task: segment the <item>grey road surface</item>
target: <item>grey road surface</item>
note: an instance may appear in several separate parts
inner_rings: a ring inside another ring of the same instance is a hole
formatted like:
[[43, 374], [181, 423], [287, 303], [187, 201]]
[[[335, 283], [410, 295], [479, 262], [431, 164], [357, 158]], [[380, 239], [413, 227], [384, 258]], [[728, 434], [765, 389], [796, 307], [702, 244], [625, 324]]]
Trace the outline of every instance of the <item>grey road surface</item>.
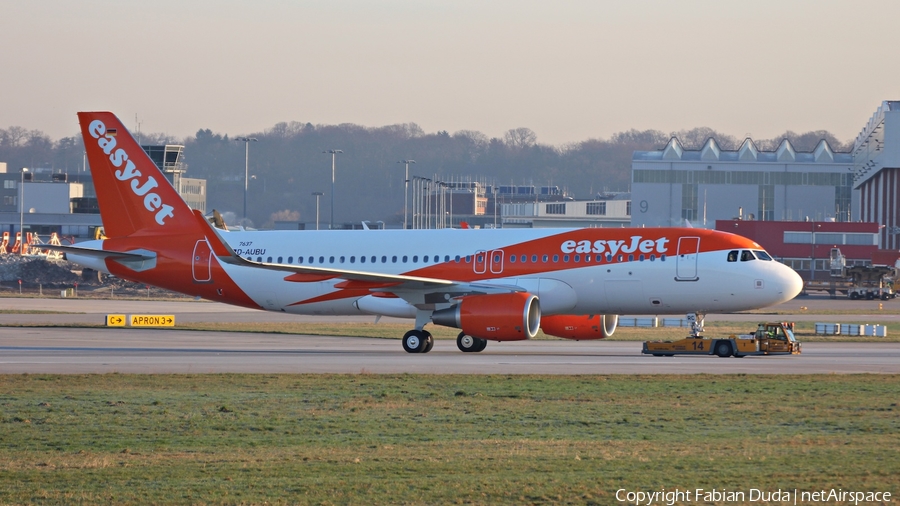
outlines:
[[636, 342], [596, 341], [583, 342], [545, 341], [490, 343], [484, 353], [459, 353], [453, 340], [438, 340], [429, 354], [406, 354], [397, 340], [361, 338], [148, 329], [67, 329], [2, 327], [0, 331], [0, 373], [215, 373], [436, 373], [459, 374], [617, 374], [704, 373], [716, 374], [847, 373], [900, 373], [900, 343], [805, 343], [803, 355], [735, 358], [699, 357], [653, 357], [640, 354], [641, 344]]
[[[33, 324], [102, 323], [106, 313], [142, 314], [175, 314], [177, 322], [374, 321], [374, 317], [299, 316], [257, 311], [202, 301], [171, 302], [75, 299], [26, 299], [2, 298], [0, 308], [11, 312], [0, 314], [0, 373], [196, 373], [221, 372], [270, 373], [449, 373], [472, 374], [608, 374], [708, 373], [712, 374], [849, 373], [900, 373], [900, 343], [804, 343], [803, 355], [720, 359], [713, 357], [653, 357], [640, 354], [641, 343], [606, 341], [538, 341], [489, 344], [484, 353], [460, 353], [452, 340], [438, 340], [429, 354], [406, 354], [397, 340], [246, 333], [185, 331], [173, 329], [111, 329], [2, 327], [6, 324], [27, 323]], [[812, 297], [791, 301], [777, 308], [779, 320], [801, 320], [803, 306], [835, 310], [873, 307], [872, 315], [815, 316], [816, 321], [894, 321], [898, 316], [878, 312], [877, 303]], [[761, 313], [713, 315], [709, 319], [760, 321]], [[31, 310], [61, 311], [67, 314], [29, 314], [17, 312]], [[886, 307], [900, 306], [900, 301], [886, 301]]]

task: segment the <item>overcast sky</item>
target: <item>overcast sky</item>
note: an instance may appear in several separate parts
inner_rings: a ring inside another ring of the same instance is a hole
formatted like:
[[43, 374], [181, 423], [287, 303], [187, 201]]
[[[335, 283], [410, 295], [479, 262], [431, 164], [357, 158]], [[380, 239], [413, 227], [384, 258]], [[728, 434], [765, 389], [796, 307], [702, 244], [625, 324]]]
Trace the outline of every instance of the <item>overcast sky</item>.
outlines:
[[260, 132], [282, 121], [379, 126], [414, 121], [427, 132], [473, 130], [500, 137], [510, 128], [527, 127], [535, 131], [539, 142], [557, 145], [599, 137], [634, 128], [670, 131], [706, 126], [734, 136], [772, 137], [786, 131], [829, 130], [845, 141], [854, 137], [883, 100], [900, 99], [900, 66], [896, 56], [900, 2], [808, 0], [703, 1], [359, 0], [156, 0], [149, 2], [122, 0], [0, 0], [0, 129], [14, 126], [42, 130], [54, 139], [77, 134], [76, 111], [111, 110], [133, 129], [136, 116], [142, 130], [185, 137], [203, 128], [232, 135]]

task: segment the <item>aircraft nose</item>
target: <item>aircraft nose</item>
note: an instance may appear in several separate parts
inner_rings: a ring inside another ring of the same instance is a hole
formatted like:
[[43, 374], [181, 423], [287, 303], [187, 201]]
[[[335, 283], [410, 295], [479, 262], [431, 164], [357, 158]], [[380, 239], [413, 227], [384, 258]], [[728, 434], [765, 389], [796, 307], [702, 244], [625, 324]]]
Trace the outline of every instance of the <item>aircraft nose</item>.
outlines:
[[803, 279], [793, 269], [783, 264], [779, 263], [777, 272], [779, 279], [777, 285], [783, 302], [790, 300], [797, 296], [803, 290]]

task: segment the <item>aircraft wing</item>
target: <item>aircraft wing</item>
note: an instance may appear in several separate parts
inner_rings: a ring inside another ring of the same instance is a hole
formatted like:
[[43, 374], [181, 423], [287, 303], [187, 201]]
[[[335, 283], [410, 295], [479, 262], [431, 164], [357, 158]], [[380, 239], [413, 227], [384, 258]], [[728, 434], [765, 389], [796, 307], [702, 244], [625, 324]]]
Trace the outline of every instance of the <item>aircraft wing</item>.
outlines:
[[240, 257], [220, 235], [220, 231], [210, 226], [198, 211], [194, 211], [198, 221], [202, 222], [212, 234], [207, 236], [217, 260], [229, 264], [288, 273], [284, 280], [295, 282], [315, 282], [336, 279], [345, 280], [335, 284], [335, 289], [359, 289], [392, 293], [414, 305], [433, 304], [447, 304], [451, 299], [466, 295], [515, 292], [524, 291], [521, 287], [510, 285], [464, 282], [450, 279], [328, 268], [253, 261]]
[[365, 285], [370, 285], [377, 289], [376, 285], [393, 286], [404, 284], [415, 284], [420, 287], [429, 287], [454, 284], [452, 280], [415, 276], [387, 274], [350, 270], [261, 262], [252, 261], [233, 254], [229, 256], [219, 256], [218, 259], [226, 263], [289, 273], [285, 280], [299, 282], [312, 282], [338, 278], [350, 281], [356, 281], [361, 289]]
[[361, 289], [376, 292], [390, 292], [416, 306], [451, 303], [452, 299], [464, 296], [526, 291], [520, 286], [503, 284], [462, 282], [446, 279], [404, 275], [399, 275], [337, 269], [259, 262], [244, 259], [236, 255], [219, 257], [220, 261], [231, 264], [290, 273], [285, 277], [285, 281], [304, 282], [313, 282], [334, 279], [345, 280], [335, 284], [335, 289]]

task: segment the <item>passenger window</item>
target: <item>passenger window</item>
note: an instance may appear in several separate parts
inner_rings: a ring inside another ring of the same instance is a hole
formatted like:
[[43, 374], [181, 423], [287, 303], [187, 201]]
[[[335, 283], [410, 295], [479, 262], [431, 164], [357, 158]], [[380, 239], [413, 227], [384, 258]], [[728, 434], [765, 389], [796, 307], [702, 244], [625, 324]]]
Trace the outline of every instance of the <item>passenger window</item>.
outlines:
[[448, 262], [450, 261], [450, 257], [449, 255], [445, 255], [445, 257], [444, 262]]
[[607, 254], [606, 256], [606, 260], [607, 262], [611, 262], [612, 260], [612, 256], [611, 254]]
[[346, 257], [342, 256], [339, 259], [340, 264], [345, 262], [345, 258]]
[[360, 258], [360, 262], [363, 263], [367, 262], [366, 261], [366, 257], [365, 256], [361, 256]]
[[640, 254], [639, 257], [639, 261], [643, 262], [645, 259], [645, 258], [644, 254]]
[[537, 263], [538, 259], [538, 256], [536, 255], [532, 255], [531, 259], [532, 263]]
[[332, 264], [334, 263], [335, 259], [335, 257], [334, 256], [330, 256], [329, 259], [329, 263]]
[[418, 261], [418, 256], [416, 255], [415, 254], [412, 258], [413, 263], [417, 263]]
[[741, 253], [741, 260], [742, 262], [755, 260], [755, 257], [751, 251], [747, 250], [742, 250]]
[[376, 256], [372, 256], [370, 260], [372, 264], [373, 263], [376, 263], [377, 259]]
[[517, 258], [516, 255], [511, 255], [510, 258], [510, 263], [515, 263]]
[[495, 263], [499, 263], [500, 261], [500, 256], [499, 254], [495, 254], [493, 258], [493, 262]]
[[655, 254], [651, 254], [649, 258], [650, 262], [655, 261]]
[[618, 255], [617, 260], [617, 261], [622, 262], [623, 260], [623, 255]]
[[542, 262], [547, 263], [549, 258], [548, 255], [543, 255], [542, 258]]
[[456, 255], [455, 258], [455, 262], [458, 263], [460, 262], [461, 258], [459, 255]]
[[[580, 255], [575, 255], [574, 258], [574, 262], [580, 262]], [[565, 256], [568, 257], [568, 256], [569, 255]], [[568, 261], [567, 259], [566, 261]]]
[[262, 262], [262, 257], [257, 257], [257, 262]]
[[267, 257], [267, 263], [271, 263], [272, 261], [272, 257]]
[[736, 250], [730, 250], [727, 256], [727, 262], [736, 262], [738, 258], [738, 251]]
[[429, 257], [430, 256], [426, 255], [424, 256], [423, 257], [423, 263], [427, 263], [429, 258]]
[[554, 263], [558, 263], [559, 259], [559, 255], [554, 255], [553, 257], [553, 261]]
[[324, 261], [324, 256], [320, 256], [319, 258], [319, 262], [320, 264], [324, 264], [325, 260]]
[[292, 264], [293, 262], [293, 258], [294, 257], [290, 256], [288, 258], [288, 264]]
[[629, 263], [630, 262], [634, 261], [634, 256], [633, 254], [629, 254], [628, 259]]
[[470, 263], [471, 261], [471, 255], [466, 255], [465, 257], [465, 261], [466, 263]]
[[350, 259], [350, 263], [355, 263], [355, 256], [351, 256]]
[[387, 263], [387, 258], [386, 256], [382, 256], [381, 259], [381, 263]]
[[302, 264], [303, 262], [303, 258], [302, 256], [298, 256], [297, 261], [298, 259], [298, 264]]
[[407, 263], [408, 259], [408, 257], [404, 255], [402, 258], [402, 263]]
[[277, 263], [281, 264], [283, 260], [283, 257], [278, 257], [277, 259]]

